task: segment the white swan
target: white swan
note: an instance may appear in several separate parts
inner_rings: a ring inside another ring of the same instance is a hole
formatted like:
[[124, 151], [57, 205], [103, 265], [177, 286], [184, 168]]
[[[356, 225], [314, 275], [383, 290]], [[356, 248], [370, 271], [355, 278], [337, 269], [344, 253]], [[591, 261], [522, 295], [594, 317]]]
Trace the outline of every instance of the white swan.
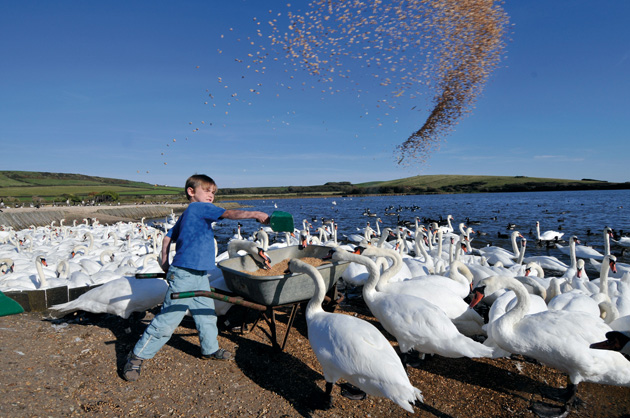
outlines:
[[[575, 248], [576, 257], [581, 258], [587, 259], [591, 258], [595, 260], [602, 260], [605, 254], [603, 254], [593, 248], [589, 246], [583, 245], [576, 245]], [[557, 247], [563, 254], [569, 255], [570, 249], [567, 248], [558, 244]], [[579, 239], [576, 243], [579, 244]]]
[[[470, 294], [473, 276], [467, 266], [460, 261], [454, 260], [448, 272], [448, 276], [436, 275], [423, 275], [415, 277], [410, 277], [406, 280], [402, 280], [392, 281], [392, 278], [398, 275], [401, 268], [407, 268], [403, 258], [400, 254], [395, 251], [370, 247], [364, 248], [362, 247], [357, 250], [362, 256], [384, 257], [391, 260], [391, 266], [382, 275], [381, 279], [377, 285], [377, 290], [381, 291], [387, 287], [389, 293], [404, 293], [403, 289], [407, 286], [412, 286], [417, 282], [421, 282], [423, 286], [431, 284], [438, 287], [443, 287], [457, 295], [462, 299], [466, 297]], [[400, 291], [394, 290], [398, 288], [402, 289]]]
[[611, 238], [611, 239], [614, 243], [620, 246], [628, 248], [629, 246], [630, 248], [630, 237], [624, 236], [625, 237], [620, 237], [619, 241]]
[[[616, 278], [622, 278], [626, 273], [630, 273], [630, 265], [626, 263], [621, 263], [616, 263], [617, 272], [613, 273], [610, 273], [610, 276]], [[613, 235], [612, 229], [606, 226], [603, 231], [604, 245], [604, 254], [606, 255], [610, 254], [610, 240]], [[589, 259], [591, 265], [595, 267], [597, 270], [601, 270], [601, 261], [599, 261], [594, 258]], [[626, 239], [630, 240], [630, 238], [626, 237], [621, 237]]]
[[532, 315], [526, 315], [530, 301], [529, 295], [522, 284], [513, 278], [502, 276], [492, 276], [481, 281], [471, 306], [482, 298], [484, 293], [490, 293], [506, 288], [515, 291], [518, 301], [516, 307], [492, 323], [487, 326], [488, 335], [504, 350], [534, 358], [542, 363], [569, 374], [569, 384], [568, 388], [572, 399], [576, 394], [578, 384], [583, 381], [595, 383], [630, 386], [630, 364], [620, 353], [589, 349], [590, 344], [602, 341], [606, 333], [612, 330], [601, 319], [581, 312], [547, 311]]
[[[488, 325], [496, 320], [515, 307], [518, 302], [515, 292], [511, 290], [507, 290], [498, 297], [491, 306], [488, 315], [488, 324], [483, 326], [487, 330]], [[544, 298], [539, 295], [531, 294], [530, 291], [530, 304], [528, 308], [527, 315], [534, 314], [548, 310], [548, 308]]]
[[501, 247], [491, 246], [479, 248], [479, 252], [486, 257], [489, 264], [496, 264], [496, 262], [501, 261], [503, 265], [508, 267], [515, 264], [515, 260], [519, 258], [520, 252], [517, 243], [517, 238], [523, 238], [521, 233], [518, 231], [512, 231], [510, 240], [513, 248], [513, 253]]
[[453, 216], [450, 214], [448, 214], [446, 220], [446, 225], [443, 225], [439, 226], [439, 230], [446, 234], [446, 233], [450, 233], [454, 232], [454, 229], [452, 225], [451, 221], [454, 220]]
[[545, 231], [541, 236], [540, 229], [540, 225], [539, 221], [536, 221], [536, 225], [537, 239], [539, 241], [556, 241], [561, 239], [564, 234], [557, 231], [549, 230]]
[[11, 291], [20, 291], [40, 289], [48, 287], [47, 282], [47, 278], [43, 271], [42, 265], [45, 261], [40, 254], [34, 259], [35, 267], [35, 274], [33, 274], [33, 270], [29, 269], [24, 271], [19, 270], [12, 273], [7, 273], [0, 277], [0, 290], [4, 292]]
[[561, 279], [557, 278], [552, 278], [551, 282], [556, 294], [548, 303], [549, 310], [562, 310], [576, 312], [582, 312], [587, 313], [596, 317], [600, 317], [600, 309], [598, 303], [588, 295], [580, 291], [574, 290], [568, 292], [560, 293], [559, 291]]
[[346, 239], [351, 242], [358, 244], [364, 240], [368, 242], [373, 238], [375, 234], [374, 230], [370, 227], [370, 222], [368, 221], [365, 228], [362, 230], [358, 228], [356, 229], [362, 234], [358, 233], [351, 234], [348, 236], [346, 236]]
[[427, 238], [423, 231], [417, 231], [414, 237], [414, 247], [415, 257], [403, 257], [403, 260], [409, 269], [412, 277], [437, 273], [435, 272], [435, 264], [432, 257], [428, 253], [424, 243]]
[[612, 255], [606, 255], [601, 265], [600, 274], [599, 278], [589, 282], [589, 286], [598, 286], [599, 291], [593, 292], [592, 297], [594, 297], [596, 301], [601, 302], [602, 300], [606, 300], [610, 301], [612, 297], [617, 296], [617, 291], [616, 280], [609, 280], [608, 273], [611, 271], [616, 272], [616, 256]]
[[38, 289], [44, 289], [62, 286], [66, 285], [66, 280], [58, 278], [56, 275], [47, 276], [43, 269], [43, 266], [48, 266], [46, 259], [40, 255], [38, 255], [35, 260], [35, 264], [38, 278], [39, 278], [39, 284]]
[[363, 288], [363, 297], [370, 310], [388, 332], [396, 338], [399, 344], [401, 352], [406, 353], [413, 349], [423, 353], [436, 354], [451, 358], [468, 357], [492, 357], [493, 349], [477, 342], [461, 334], [453, 323], [441, 309], [427, 300], [409, 294], [385, 293], [376, 291], [376, 285], [379, 280], [379, 274], [375, 263], [367, 257], [342, 251], [335, 251], [332, 259], [357, 262], [365, 265], [369, 272], [370, 277]]
[[575, 235], [570, 238], [569, 243], [569, 250], [570, 264], [568, 268], [562, 275], [568, 282], [572, 282], [575, 277], [577, 276], [578, 272], [578, 268], [576, 252], [576, 246], [579, 241]]
[[230, 258], [232, 258], [240, 255], [240, 251], [244, 251], [245, 255], [249, 254], [254, 260], [258, 264], [263, 268], [267, 269], [271, 267], [271, 260], [265, 251], [254, 242], [250, 241], [242, 240], [233, 240], [228, 243], [228, 253]]
[[65, 260], [61, 260], [57, 265], [56, 271], [60, 279], [65, 279], [69, 288], [73, 288], [85, 286], [92, 284], [90, 276], [80, 269], [71, 272], [71, 270], [69, 262]]
[[325, 285], [320, 273], [317, 269], [298, 259], [292, 259], [289, 264], [290, 271], [308, 274], [315, 281], [316, 291], [306, 307], [306, 318], [308, 326], [308, 338], [322, 368], [326, 384], [326, 393], [329, 398], [329, 406], [332, 402], [332, 388], [337, 379], [344, 379], [370, 395], [386, 397], [390, 399], [408, 412], [414, 412], [412, 405], [417, 401], [423, 402], [423, 398], [420, 390], [412, 386], [399, 357], [390, 343], [377, 328], [365, 321], [352, 316], [325, 312], [321, 307], [325, 294]]
[[522, 260], [526, 263], [535, 262], [541, 266], [544, 269], [556, 272], [563, 273], [567, 271], [570, 266], [560, 260], [556, 257], [552, 256], [530, 256], [526, 257]]
[[389, 258], [393, 261], [390, 269], [383, 273], [378, 284], [378, 290], [386, 293], [399, 294], [409, 294], [427, 300], [442, 309], [453, 322], [461, 333], [468, 336], [485, 334], [482, 329], [483, 319], [477, 312], [468, 308], [468, 304], [455, 292], [447, 287], [451, 279], [442, 276], [438, 277], [443, 283], [423, 279], [428, 276], [421, 276], [414, 280], [408, 280], [388, 284], [389, 276], [395, 274], [402, 263], [400, 255], [393, 250], [381, 249], [372, 247], [364, 248], [360, 247], [359, 251], [366, 256], [381, 256]]
[[64, 315], [79, 310], [95, 313], [110, 313], [126, 319], [134, 312], [143, 312], [162, 303], [168, 288], [166, 281], [159, 279], [140, 279], [123, 277], [106, 283], [90, 290], [72, 301], [62, 304], [52, 306], [50, 309], [58, 315]]
[[14, 270], [14, 262], [12, 258], [0, 258], [0, 266], [2, 274], [6, 274], [7, 272], [11, 272], [11, 274]]

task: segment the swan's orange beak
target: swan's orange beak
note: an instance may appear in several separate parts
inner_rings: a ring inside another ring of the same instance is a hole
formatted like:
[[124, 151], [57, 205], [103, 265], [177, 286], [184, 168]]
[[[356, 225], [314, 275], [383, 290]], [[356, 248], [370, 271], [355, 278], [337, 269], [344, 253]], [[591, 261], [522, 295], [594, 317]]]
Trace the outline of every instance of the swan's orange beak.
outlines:
[[263, 260], [263, 269], [267, 270], [271, 269], [271, 261], [269, 257], [265, 252], [265, 251], [259, 248], [258, 250], [258, 254]]
[[483, 287], [479, 287], [474, 290], [474, 294], [472, 299], [469, 305], [469, 309], [474, 307], [483, 299], [484, 295], [484, 289]]
[[48, 265], [45, 259], [42, 258], [41, 261], [44, 266], [48, 267]]
[[617, 273], [616, 264], [617, 263], [613, 260], [610, 260], [609, 264], [610, 266], [610, 268], [613, 273]]

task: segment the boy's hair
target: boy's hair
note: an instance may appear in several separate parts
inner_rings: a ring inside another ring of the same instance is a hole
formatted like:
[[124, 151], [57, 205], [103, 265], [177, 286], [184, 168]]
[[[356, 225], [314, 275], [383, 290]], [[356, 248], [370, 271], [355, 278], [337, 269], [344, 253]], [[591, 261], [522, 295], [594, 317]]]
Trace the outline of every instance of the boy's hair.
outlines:
[[199, 186], [204, 185], [209, 185], [217, 187], [217, 186], [214, 180], [208, 176], [203, 174], [196, 174], [189, 177], [186, 182], [185, 187], [185, 191], [188, 201], [192, 197], [188, 193], [188, 188], [191, 187], [194, 189]]

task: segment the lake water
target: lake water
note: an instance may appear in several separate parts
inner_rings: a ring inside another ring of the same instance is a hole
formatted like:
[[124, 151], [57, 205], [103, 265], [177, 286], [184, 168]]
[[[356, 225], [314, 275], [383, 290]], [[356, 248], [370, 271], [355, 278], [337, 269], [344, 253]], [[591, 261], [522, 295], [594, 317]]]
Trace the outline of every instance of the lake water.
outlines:
[[[456, 230], [460, 222], [475, 221], [480, 223], [470, 225], [477, 233], [472, 246], [478, 248], [490, 244], [500, 246], [511, 250], [510, 239], [498, 237], [509, 234], [508, 224], [515, 224], [515, 229], [521, 232], [528, 241], [526, 256], [537, 255], [553, 255], [566, 262], [569, 258], [556, 249], [536, 246], [536, 221], [540, 222], [541, 233], [547, 230], [564, 232], [563, 240], [576, 235], [583, 244], [592, 246], [603, 253], [603, 228], [608, 226], [619, 232], [630, 232], [630, 190], [604, 191], [537, 192], [519, 193], [465, 194], [320, 198], [247, 200], [237, 202], [249, 209], [261, 210], [271, 214], [275, 209], [292, 213], [296, 228], [302, 229], [302, 220], [306, 219], [316, 228], [322, 225], [322, 218], [333, 219], [338, 223], [338, 237], [341, 241], [344, 235], [358, 233], [357, 228], [364, 228], [369, 220], [374, 228], [376, 218], [363, 215], [367, 212], [375, 214], [383, 220], [379, 228], [396, 227], [399, 221], [408, 221], [413, 223], [415, 218], [445, 219], [450, 213], [454, 218], [453, 225]], [[228, 240], [236, 233], [237, 221], [225, 220], [215, 224], [215, 234], [221, 251], [226, 251]], [[242, 235], [249, 237], [261, 225], [251, 220], [243, 220]], [[620, 255], [622, 249], [613, 245], [612, 252]], [[629, 254], [617, 261], [629, 262]]]

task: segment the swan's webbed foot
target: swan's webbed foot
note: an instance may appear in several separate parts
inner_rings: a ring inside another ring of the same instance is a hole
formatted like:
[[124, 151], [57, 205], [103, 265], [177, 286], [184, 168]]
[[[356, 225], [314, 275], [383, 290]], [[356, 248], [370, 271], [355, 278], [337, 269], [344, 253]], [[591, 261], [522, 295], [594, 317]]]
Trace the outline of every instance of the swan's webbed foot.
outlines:
[[354, 400], [362, 400], [366, 398], [367, 394], [357, 387], [351, 384], [346, 382], [347, 383], [342, 383], [338, 384], [341, 389], [341, 395], [349, 399]]
[[569, 383], [566, 389], [547, 388], [543, 388], [541, 391], [544, 396], [552, 400], [574, 407], [580, 406], [583, 402], [577, 395], [577, 385]]
[[568, 398], [566, 398], [566, 400], [565, 404], [570, 406], [571, 408], [575, 408], [579, 407], [585, 403], [577, 396], [577, 385], [575, 385], [571, 383], [570, 382], [567, 386], [567, 392]]
[[422, 362], [426, 358], [424, 354], [412, 349], [406, 353], [401, 353], [401, 360], [402, 364], [406, 367], [407, 365], [414, 368], [419, 368]]
[[542, 402], [535, 402], [530, 408], [536, 415], [542, 418], [565, 418], [570, 412], [570, 407], [567, 405], [558, 406]]
[[327, 410], [333, 408], [333, 401], [332, 394], [333, 382], [326, 382], [326, 389], [324, 394], [319, 393], [314, 397], [313, 402], [317, 409]]

